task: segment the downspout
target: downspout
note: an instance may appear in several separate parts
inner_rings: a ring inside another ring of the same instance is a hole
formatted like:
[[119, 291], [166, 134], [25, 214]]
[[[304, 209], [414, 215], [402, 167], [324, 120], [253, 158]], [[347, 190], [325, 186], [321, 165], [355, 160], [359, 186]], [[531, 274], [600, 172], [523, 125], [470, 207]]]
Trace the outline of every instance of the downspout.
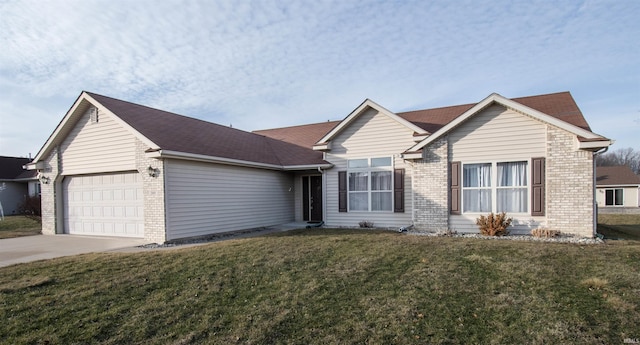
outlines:
[[413, 161], [412, 160], [408, 160], [403, 158], [403, 162], [411, 166], [411, 224], [407, 226], [403, 226], [399, 228], [398, 232], [402, 233], [407, 231], [413, 229], [415, 224], [415, 197], [414, 193], [415, 189], [414, 183], [415, 183], [414, 175], [415, 169], [415, 165]]
[[51, 183], [53, 183], [54, 203], [54, 213], [55, 217], [54, 234], [65, 234], [64, 211], [65, 213], [64, 204], [64, 193], [62, 192], [63, 188], [63, 181], [65, 177], [61, 175], [62, 173], [63, 159], [61, 150], [60, 145], [55, 146], [56, 156], [55, 162], [56, 166], [56, 176], [52, 179]]
[[596, 158], [598, 155], [606, 153], [609, 148], [608, 146], [602, 149], [594, 152], [593, 164], [593, 234], [598, 237], [597, 229], [598, 215], [598, 206], [596, 200], [597, 196], [596, 191], [597, 193], [596, 164]]

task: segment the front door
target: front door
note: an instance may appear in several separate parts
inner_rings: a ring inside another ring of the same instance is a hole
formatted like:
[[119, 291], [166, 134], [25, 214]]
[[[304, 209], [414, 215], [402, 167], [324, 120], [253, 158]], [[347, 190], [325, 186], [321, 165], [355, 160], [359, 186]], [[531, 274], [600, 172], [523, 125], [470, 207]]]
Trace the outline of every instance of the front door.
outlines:
[[319, 222], [323, 220], [322, 193], [322, 176], [303, 176], [303, 217], [304, 221]]

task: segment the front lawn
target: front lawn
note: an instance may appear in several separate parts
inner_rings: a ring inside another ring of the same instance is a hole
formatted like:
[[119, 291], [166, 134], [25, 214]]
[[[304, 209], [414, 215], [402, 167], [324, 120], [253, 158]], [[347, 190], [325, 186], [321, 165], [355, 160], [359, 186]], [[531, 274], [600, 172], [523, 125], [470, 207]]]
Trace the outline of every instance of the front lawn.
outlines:
[[612, 239], [635, 240], [640, 241], [640, 214], [598, 214], [598, 233], [603, 234], [608, 239]]
[[0, 220], [0, 239], [17, 237], [24, 236], [30, 236], [34, 235], [41, 234], [41, 224], [39, 220], [33, 217], [19, 216], [8, 216], [3, 219], [5, 220]]
[[551, 343], [618, 344], [640, 336], [640, 243], [616, 241], [601, 245], [585, 245], [425, 237], [377, 231], [310, 229], [285, 234], [214, 243], [194, 248], [129, 254], [92, 254], [0, 268], [0, 341], [9, 344], [286, 344], [409, 344], [413, 343], [458, 344], [547, 344]]

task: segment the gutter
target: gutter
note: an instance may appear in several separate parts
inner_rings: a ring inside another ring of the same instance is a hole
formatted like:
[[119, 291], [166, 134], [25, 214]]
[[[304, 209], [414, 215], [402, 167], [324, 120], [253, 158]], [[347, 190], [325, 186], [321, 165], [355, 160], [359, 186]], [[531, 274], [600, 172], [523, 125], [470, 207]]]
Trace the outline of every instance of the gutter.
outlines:
[[145, 155], [149, 158], [158, 158], [156, 159], [170, 158], [194, 161], [217, 163], [228, 165], [241, 166], [246, 167], [285, 171], [300, 170], [307, 170], [317, 168], [330, 168], [334, 166], [330, 163], [313, 165], [296, 165], [286, 166], [274, 164], [254, 162], [223, 157], [212, 156], [197, 154], [174, 151], [164, 150], [157, 150], [147, 151]]
[[598, 212], [598, 206], [596, 201], [597, 195], [596, 196], [597, 188], [597, 184], [596, 161], [596, 156], [607, 152], [610, 146], [605, 146], [605, 147], [595, 151], [593, 154], [593, 171], [592, 169], [593, 175], [593, 204], [593, 233], [597, 238], [598, 234], [597, 232]]

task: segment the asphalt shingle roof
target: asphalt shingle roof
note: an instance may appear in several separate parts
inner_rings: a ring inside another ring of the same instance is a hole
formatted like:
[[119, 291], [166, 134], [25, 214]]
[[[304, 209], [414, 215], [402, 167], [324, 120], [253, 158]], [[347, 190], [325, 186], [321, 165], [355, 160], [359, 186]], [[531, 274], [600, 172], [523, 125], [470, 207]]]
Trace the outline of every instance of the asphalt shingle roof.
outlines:
[[625, 166], [600, 166], [596, 167], [596, 186], [613, 185], [640, 185], [640, 177], [634, 173], [628, 166], [624, 165]]
[[[311, 150], [314, 144], [341, 122], [334, 121], [256, 131], [252, 133], [177, 114], [88, 92], [87, 93], [140, 133], [164, 150], [218, 157], [283, 166], [328, 164], [322, 158], [322, 153]], [[551, 94], [514, 98], [512, 100], [551, 116], [589, 131], [589, 126], [569, 92], [560, 92]], [[397, 113], [401, 117], [430, 133], [435, 132], [474, 106], [475, 103]]]
[[[518, 98], [513, 98], [514, 101], [581, 128], [591, 131], [589, 126], [580, 110], [569, 92], [556, 93]], [[477, 104], [475, 103], [397, 113], [397, 115], [430, 133], [434, 133]], [[310, 148], [341, 121], [329, 122], [257, 131], [253, 132]]]
[[31, 159], [27, 158], [15, 157], [0, 156], [0, 179], [6, 180], [21, 179], [25, 179], [34, 178], [37, 174], [37, 172], [33, 170], [31, 171], [27, 171], [22, 168], [25, 165], [31, 162]]
[[92, 97], [103, 105], [129, 125], [164, 150], [195, 154], [282, 166], [328, 164], [322, 158], [322, 153], [314, 151], [309, 148], [281, 141], [268, 137], [169, 112], [140, 105], [92, 93], [86, 92]]

